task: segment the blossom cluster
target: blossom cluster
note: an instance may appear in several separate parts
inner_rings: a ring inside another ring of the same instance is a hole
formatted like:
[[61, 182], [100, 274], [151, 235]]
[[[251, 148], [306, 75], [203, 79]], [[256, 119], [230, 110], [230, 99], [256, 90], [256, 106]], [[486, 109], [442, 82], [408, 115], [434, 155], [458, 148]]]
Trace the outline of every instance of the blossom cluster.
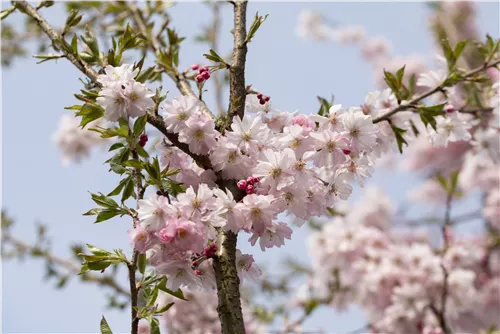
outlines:
[[139, 72], [138, 68], [133, 69], [131, 65], [123, 65], [119, 67], [115, 67], [108, 65], [105, 69], [105, 74], [99, 75], [97, 81], [103, 86], [96, 101], [101, 106], [105, 109], [105, 117], [110, 121], [117, 121], [121, 118], [138, 117], [144, 115], [147, 110], [155, 107], [152, 98], [155, 94], [147, 88], [145, 84], [136, 81], [135, 78]]
[[[139, 223], [130, 233], [135, 249], [149, 254], [150, 262], [160, 273], [168, 276], [169, 288], [174, 290], [181, 286], [209, 290], [215, 288], [214, 275], [209, 259], [216, 250], [215, 242], [217, 229], [251, 234], [248, 240], [254, 246], [257, 242], [262, 250], [281, 246], [292, 234], [292, 229], [277, 216], [284, 212], [300, 224], [311, 217], [323, 215], [340, 200], [348, 199], [352, 191], [351, 180], [355, 180], [362, 186], [365, 179], [371, 176], [374, 162], [386, 153], [397, 150], [397, 142], [391, 125], [409, 131], [411, 119], [434, 145], [446, 145], [450, 142], [470, 140], [469, 126], [455, 110], [437, 117], [437, 130], [427, 129], [412, 111], [402, 111], [391, 116], [390, 121], [374, 124], [372, 120], [397, 106], [397, 100], [390, 90], [369, 93], [363, 106], [347, 108], [335, 104], [324, 114], [301, 115], [278, 110], [263, 96], [250, 95], [247, 99], [244, 117], [235, 116], [230, 127], [223, 135], [217, 130], [213, 118], [205, 112], [200, 101], [196, 97], [182, 96], [165, 102], [162, 107], [166, 130], [178, 136], [179, 141], [187, 145], [191, 154], [208, 156], [212, 168], [201, 167], [185, 152], [172, 145], [167, 138], [162, 138], [157, 145], [160, 165], [180, 170], [172, 179], [183, 184], [186, 190], [175, 198], [154, 194], [139, 202], [138, 215]], [[110, 121], [144, 114], [151, 106], [149, 89], [133, 80], [138, 71], [125, 64], [118, 68], [107, 67], [105, 75], [100, 76], [100, 81], [104, 86], [97, 101], [105, 108], [105, 117]], [[238, 266], [241, 276], [248, 275], [254, 277], [260, 272], [250, 255], [240, 255]], [[243, 190], [240, 195], [218, 187], [216, 174]], [[133, 100], [127, 92], [131, 86], [138, 98]], [[111, 103], [111, 96], [117, 95], [123, 98]]]
[[350, 303], [360, 304], [366, 314], [372, 333], [416, 333], [443, 333], [436, 310], [446, 309], [445, 315], [447, 324], [454, 332], [467, 333], [500, 325], [498, 314], [500, 310], [500, 249], [491, 247], [491, 239], [483, 237], [462, 237], [452, 232], [448, 234], [449, 246], [436, 248], [424, 231], [401, 231], [390, 229], [395, 222], [394, 204], [378, 189], [370, 188], [362, 201], [344, 209], [346, 216], [337, 218], [323, 226], [322, 231], [311, 234], [309, 240], [309, 252], [313, 259], [313, 274], [308, 282], [301, 287], [295, 299], [296, 304], [301, 304], [312, 298], [322, 300], [329, 298], [329, 304], [339, 310], [345, 310]]
[[[500, 141], [498, 140], [500, 133], [500, 84], [497, 80], [488, 93], [488, 104], [491, 110], [484, 114], [481, 120], [477, 120], [471, 115], [459, 115], [455, 112], [437, 119], [437, 132], [431, 134], [430, 138], [420, 137], [411, 142], [406, 153], [406, 169], [413, 172], [424, 172], [431, 176], [436, 175], [449, 175], [453, 172], [459, 170], [460, 176], [458, 183], [462, 195], [466, 195], [479, 190], [484, 194], [483, 213], [490, 226], [496, 229], [500, 229], [500, 201], [498, 189], [500, 185], [500, 176], [498, 172], [500, 165]], [[424, 183], [411, 192], [411, 199], [426, 203], [444, 203], [446, 199], [446, 192], [435, 178], [428, 178]], [[461, 141], [449, 142], [456, 138], [461, 138]]]
[[[62, 163], [65, 167], [74, 161], [80, 161], [89, 155], [92, 148], [93, 147], [104, 143], [104, 141], [97, 132], [90, 131], [87, 129], [83, 129], [79, 126], [80, 122], [78, 118], [68, 115], [63, 115], [60, 119], [58, 127], [52, 138], [53, 142], [58, 146], [62, 154]], [[102, 120], [98, 120], [90, 124], [95, 126], [104, 123]]]

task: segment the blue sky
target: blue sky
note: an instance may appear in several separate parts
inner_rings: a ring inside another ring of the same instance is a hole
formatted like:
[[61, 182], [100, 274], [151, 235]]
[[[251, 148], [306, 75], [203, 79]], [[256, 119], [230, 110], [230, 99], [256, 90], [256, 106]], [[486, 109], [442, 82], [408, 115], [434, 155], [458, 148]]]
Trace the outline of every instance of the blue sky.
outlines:
[[[17, 221], [11, 233], [26, 241], [33, 241], [35, 237], [33, 225], [37, 220], [46, 223], [53, 238], [53, 249], [61, 257], [69, 256], [68, 244], [85, 242], [110, 249], [122, 248], [130, 252], [126, 231], [132, 223], [127, 219], [115, 219], [94, 226], [91, 219], [80, 214], [94, 206], [87, 191], [111, 191], [118, 180], [102, 163], [108, 156], [104, 150], [95, 150], [90, 160], [65, 168], [60, 163], [60, 154], [50, 139], [57, 126], [60, 116], [69, 112], [62, 108], [75, 104], [73, 94], [81, 88], [78, 78], [82, 75], [68, 62], [63, 60], [36, 65], [34, 59], [26, 57], [2, 72], [2, 181], [3, 206]], [[256, 12], [270, 15], [248, 48], [246, 80], [255, 88], [272, 97], [272, 101], [279, 109], [309, 113], [317, 110], [316, 95], [329, 96], [335, 94], [336, 102], [349, 106], [361, 104], [367, 92], [374, 90], [370, 66], [363, 62], [356, 47], [302, 40], [294, 34], [300, 10], [307, 8], [319, 10], [333, 21], [364, 25], [370, 35], [383, 35], [392, 42], [395, 55], [418, 53], [432, 61], [434, 47], [430, 33], [426, 29], [428, 12], [425, 3], [271, 3], [255, 2], [249, 4], [248, 12], [250, 17]], [[104, 314], [115, 333], [126, 332], [129, 327], [129, 313], [105, 309], [104, 290], [72, 280], [64, 290], [55, 290], [51, 284], [42, 281], [44, 267], [41, 261], [28, 260], [23, 262], [3, 262], [2, 281], [2, 331], [6, 333], [37, 332], [98, 332], [99, 318]], [[206, 45], [194, 43], [194, 37], [211, 18], [206, 6], [199, 3], [184, 3], [171, 8], [174, 25], [182, 36], [188, 37], [181, 50], [181, 68], [203, 61], [202, 54], [209, 50]], [[240, 249], [253, 253], [258, 263], [277, 272], [276, 266], [284, 256], [290, 255], [301, 261], [308, 261], [305, 245], [306, 227], [294, 232], [293, 240], [282, 247], [263, 252], [248, 245], [246, 236], [240, 237]], [[328, 333], [348, 331], [361, 327], [365, 321], [360, 311], [354, 308], [342, 314], [323, 308], [304, 323], [304, 329], [324, 328]], [[383, 187], [394, 200], [403, 198], [405, 191], [418, 183], [418, 179], [401, 173], [377, 171], [371, 183]], [[481, 31], [498, 37], [499, 17], [499, 3], [479, 3], [478, 20]], [[232, 37], [230, 33], [232, 19], [230, 6], [223, 6], [222, 38], [219, 53], [224, 54], [231, 49]], [[61, 5], [41, 11], [55, 25], [61, 26], [65, 20]], [[8, 20], [21, 25], [21, 14], [14, 14]], [[163, 85], [173, 93], [176, 89], [169, 81]], [[356, 189], [353, 198], [359, 198], [360, 190]], [[208, 104], [213, 104], [213, 99], [207, 98]]]

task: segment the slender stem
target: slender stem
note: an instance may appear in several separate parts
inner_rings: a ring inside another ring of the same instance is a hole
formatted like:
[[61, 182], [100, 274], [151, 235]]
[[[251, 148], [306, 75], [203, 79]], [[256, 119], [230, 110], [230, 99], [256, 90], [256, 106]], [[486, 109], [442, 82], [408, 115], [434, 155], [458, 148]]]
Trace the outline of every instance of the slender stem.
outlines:
[[138, 325], [140, 320], [137, 316], [138, 295], [138, 291], [136, 283], [136, 268], [138, 253], [136, 249], [134, 249], [131, 261], [127, 264], [129, 275], [129, 281], [131, 300], [130, 298], [131, 304], [131, 334], [138, 334]]
[[[448, 272], [445, 266], [441, 262], [441, 266], [443, 273], [443, 288], [441, 292], [441, 309], [437, 310], [435, 306], [432, 306], [431, 309], [435, 314], [439, 322], [442, 329], [445, 334], [451, 334], [452, 332], [447, 323], [446, 318], [446, 301], [448, 293]], [[451, 224], [451, 207], [453, 196], [453, 191], [449, 191], [446, 201], [446, 205], [444, 221], [442, 225], [442, 234], [444, 246], [444, 250], [441, 254], [444, 256], [449, 247], [449, 232], [448, 230]]]
[[[420, 101], [434, 94], [443, 90], [444, 88], [443, 84], [441, 84], [436, 87], [428, 91], [418, 95], [408, 102], [400, 105], [396, 107], [384, 114], [380, 116], [373, 119], [373, 123], [377, 123], [385, 120], [389, 120], [390, 117], [399, 112], [407, 109], [412, 107]], [[464, 74], [463, 77], [464, 79], [472, 77], [477, 74], [489, 68], [494, 67], [500, 64], [500, 60], [493, 61], [495, 62], [485, 64], [479, 67]]]
[[[138, 298], [138, 291], [136, 281], [136, 274], [137, 266], [138, 252], [134, 247], [132, 258], [127, 264], [128, 269], [129, 273], [129, 281], [131, 296], [131, 334], [138, 334], [138, 325], [140, 320], [137, 316]], [[139, 207], [139, 200], [143, 199], [145, 189], [142, 182], [142, 177], [140, 169], [134, 167], [133, 174], [136, 185], [137, 205], [137, 210]], [[137, 152], [134, 147], [132, 151], [133, 158], [136, 160], [140, 160]], [[133, 219], [133, 223], [134, 229], [138, 222], [138, 220], [134, 215]]]

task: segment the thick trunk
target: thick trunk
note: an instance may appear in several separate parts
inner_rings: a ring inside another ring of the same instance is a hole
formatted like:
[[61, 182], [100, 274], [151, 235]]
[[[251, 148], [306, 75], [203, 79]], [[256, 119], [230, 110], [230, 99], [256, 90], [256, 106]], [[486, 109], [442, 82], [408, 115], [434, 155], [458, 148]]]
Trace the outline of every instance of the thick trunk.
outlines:
[[218, 305], [217, 309], [223, 334], [241, 334], [245, 333], [244, 323], [242, 313], [239, 287], [240, 283], [236, 268], [235, 258], [237, 239], [237, 234], [230, 232], [224, 232], [220, 231], [218, 237], [218, 251], [213, 263], [216, 277], [218, 296]]

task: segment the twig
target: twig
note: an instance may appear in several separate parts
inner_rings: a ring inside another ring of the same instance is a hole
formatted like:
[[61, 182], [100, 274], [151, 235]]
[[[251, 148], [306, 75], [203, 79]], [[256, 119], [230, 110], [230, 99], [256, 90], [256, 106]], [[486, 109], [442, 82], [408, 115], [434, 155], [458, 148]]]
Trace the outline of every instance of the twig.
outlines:
[[[434, 94], [443, 90], [444, 88], [443, 83], [434, 88], [421, 94], [412, 99], [408, 102], [400, 105], [396, 107], [384, 114], [380, 116], [373, 119], [373, 123], [377, 123], [388, 119], [395, 114], [400, 111], [402, 111], [412, 107], [422, 100]], [[464, 79], [469, 78], [489, 68], [494, 67], [500, 64], [500, 59], [488, 64], [485, 64], [479, 67], [464, 74], [463, 77]]]
[[[2, 239], [5, 244], [9, 243], [13, 245], [16, 249], [33, 254], [37, 254], [37, 256], [45, 258], [48, 262], [59, 265], [75, 275], [79, 273], [81, 269], [81, 265], [73, 261], [60, 258], [38, 247], [26, 243], [13, 237], [4, 231], [2, 235]], [[89, 281], [94, 282], [100, 285], [109, 287], [119, 294], [126, 296], [130, 296], [129, 292], [117, 284], [111, 276], [98, 276], [87, 272], [81, 275], [81, 279], [84, 281]]]
[[[419, 226], [421, 225], [442, 224], [442, 220], [436, 217], [429, 217], [419, 220], [413, 220], [401, 221], [401, 225], [409, 227]], [[449, 225], [456, 225], [469, 222], [476, 218], [480, 218], [482, 213], [478, 210], [466, 214], [460, 215], [454, 218], [450, 218], [450, 222]]]
[[[129, 272], [129, 281], [131, 296], [131, 334], [137, 334], [138, 332], [139, 317], [137, 317], [138, 305], [138, 290], [136, 282], [136, 274], [137, 266], [138, 252], [134, 247], [133, 252], [132, 259], [127, 263], [127, 267]], [[136, 185], [137, 201], [136, 209], [140, 208], [139, 207], [139, 200], [143, 199], [145, 189], [142, 182], [142, 177], [141, 172], [139, 168], [134, 168], [133, 173]], [[132, 151], [133, 159], [140, 161], [139, 156], [135, 148]], [[135, 228], [138, 222], [137, 216], [133, 216], [133, 227]]]
[[[67, 42], [62, 38], [62, 36], [53, 29], [42, 16], [39, 15], [35, 8], [30, 5], [25, 1], [15, 1], [14, 3], [16, 7], [21, 8], [24, 12], [35, 20], [38, 25], [47, 35], [52, 41], [56, 45], [63, 46], [61, 45], [69, 46]], [[62, 51], [68, 60], [72, 63], [83, 73], [87, 76], [98, 85], [101, 86], [97, 81], [98, 74], [89, 64], [82, 60], [76, 58], [73, 54], [66, 51], [64, 47], [61, 47]]]
[[[451, 330], [448, 326], [446, 319], [446, 302], [448, 291], [448, 272], [445, 266], [441, 262], [441, 266], [443, 273], [443, 288], [441, 294], [441, 309], [439, 310], [433, 305], [431, 305], [431, 309], [434, 313], [438, 319], [440, 326], [445, 334], [451, 334]], [[442, 234], [444, 245], [444, 251], [440, 254], [444, 255], [449, 247], [449, 234], [448, 229], [451, 223], [451, 207], [453, 196], [453, 191], [449, 191], [446, 202], [446, 207], [444, 221], [442, 225]]]

